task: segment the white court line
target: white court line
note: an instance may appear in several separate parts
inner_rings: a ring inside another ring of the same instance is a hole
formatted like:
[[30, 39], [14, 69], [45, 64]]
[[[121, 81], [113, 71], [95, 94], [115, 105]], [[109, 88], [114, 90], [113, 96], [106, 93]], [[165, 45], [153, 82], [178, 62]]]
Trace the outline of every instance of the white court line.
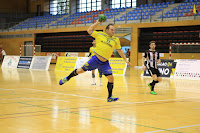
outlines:
[[200, 126], [200, 124], [196, 124], [196, 125], [183, 126], [181, 127], [171, 128], [164, 130], [159, 130], [147, 132], [144, 133], [151, 133], [164, 131], [169, 130], [178, 129], [191, 127], [198, 126]]
[[[82, 96], [74, 94], [68, 94], [56, 92], [47, 91], [41, 90], [32, 89], [24, 88], [20, 88], [22, 89], [36, 91], [50, 93], [58, 94], [72, 96], [84, 98], [93, 99], [101, 100], [105, 100], [107, 99], [103, 99], [94, 97]], [[191, 99], [200, 98], [198, 97], [187, 97], [189, 98], [184, 98], [170, 99], [160, 100], [150, 101], [136, 102], [131, 103], [133, 102], [128, 102], [118, 101], [116, 102], [130, 104], [145, 103], [153, 103], [167, 101], [178, 100]]]
[[11, 91], [16, 89], [10, 89], [0, 88], [0, 89], [5, 90], [10, 90]]
[[44, 100], [50, 100], [55, 101], [66, 102], [70, 102], [68, 101], [55, 99], [50, 99], [36, 98], [14, 98], [12, 99], [0, 99], [1, 100], [22, 100], [20, 99], [24, 100], [27, 99], [31, 99]]

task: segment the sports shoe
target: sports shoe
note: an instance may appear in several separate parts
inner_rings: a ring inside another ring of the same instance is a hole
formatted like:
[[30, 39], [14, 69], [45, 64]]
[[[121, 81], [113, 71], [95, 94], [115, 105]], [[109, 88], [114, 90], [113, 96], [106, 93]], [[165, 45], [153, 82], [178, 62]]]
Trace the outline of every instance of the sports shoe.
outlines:
[[152, 89], [152, 87], [149, 82], [148, 85], [150, 89], [151, 92]]
[[110, 102], [119, 100], [119, 98], [115, 98], [112, 96], [108, 98], [107, 97], [107, 102]]
[[59, 81], [59, 85], [62, 85], [68, 81], [67, 77], [64, 78]]
[[157, 93], [155, 91], [151, 91], [150, 94], [156, 95]]

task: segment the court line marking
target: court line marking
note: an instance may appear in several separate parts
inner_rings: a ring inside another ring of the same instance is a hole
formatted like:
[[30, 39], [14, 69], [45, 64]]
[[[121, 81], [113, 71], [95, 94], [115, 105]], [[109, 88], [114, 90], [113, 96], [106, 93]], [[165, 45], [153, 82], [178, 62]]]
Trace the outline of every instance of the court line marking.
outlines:
[[[22, 88], [23, 89], [35, 91], [45, 92], [50, 93], [60, 94], [64, 95], [68, 95], [73, 96], [80, 97], [89, 98], [85, 96], [81, 96], [73, 94], [69, 94], [54, 92], [48, 91], [38, 90], [34, 89]], [[122, 102], [125, 103], [131, 104], [142, 103], [154, 102], [163, 101], [175, 100], [186, 99], [191, 99], [189, 98], [180, 98], [178, 99], [174, 99], [160, 100], [152, 101], [138, 102], [131, 103], [129, 102]], [[105, 99], [95, 98], [93, 97], [88, 97], [90, 98], [98, 99], [102, 100], [106, 100]], [[124, 122], [116, 120], [110, 120], [112, 121], [116, 121], [124, 123]], [[169, 130], [161, 129], [161, 131], [171, 131]], [[136, 125], [138, 124], [133, 123], [129, 123], [132, 124]], [[78, 114], [79, 113], [71, 112], [72, 113]], [[20, 103], [22, 102], [18, 102], [16, 103]], [[173, 131], [171, 132], [175, 132], [177, 131]], [[138, 123], [139, 127], [140, 125]], [[193, 98], [195, 97], [190, 97]], [[148, 127], [150, 126], [145, 126]], [[22, 97], [21, 99], [23, 99]], [[29, 97], [28, 99], [30, 99]], [[34, 106], [33, 104], [32, 106]], [[151, 128], [153, 128], [152, 126]]]
[[[36, 91], [47, 93], [59, 94], [64, 95], [73, 96], [78, 97], [92, 99], [105, 100], [107, 99], [103, 99], [94, 97], [82, 96], [74, 94], [67, 94], [58, 92], [54, 92], [41, 90], [32, 89], [26, 88], [21, 88], [20, 91], [22, 89]], [[198, 97], [187, 97], [189, 98], [184, 98], [170, 99], [160, 100], [150, 101], [136, 102], [133, 103], [129, 102], [118, 101], [116, 102], [130, 104], [147, 103], [159, 102], [163, 101], [178, 100], [191, 99], [200, 98]], [[8, 98], [7, 100], [9, 100]]]
[[[194, 125], [184, 126], [181, 127], [169, 128], [169, 130], [176, 129], [186, 128], [189, 127], [200, 126], [200, 124], [198, 124]], [[157, 131], [144, 132], [147, 133], [151, 133], [164, 131], [166, 130], [156, 130]]]
[[16, 89], [12, 89], [0, 88], [0, 89], [5, 90], [10, 90], [11, 91]]
[[[104, 101], [108, 99], [104, 99], [92, 97], [84, 96], [73, 94], [67, 94], [58, 92], [54, 92], [41, 90], [32, 89], [26, 88], [20, 88], [22, 89], [35, 91], [44, 92], [50, 93], [57, 94], [65, 95], [78, 97], [92, 99], [104, 100]], [[178, 100], [191, 99], [200, 98], [198, 97], [186, 97], [188, 98], [184, 98], [170, 99], [161, 100], [149, 101], [137, 102], [131, 103], [133, 102], [128, 102], [118, 101], [116, 102], [130, 104], [145, 103], [159, 102], [163, 101]]]
[[56, 101], [65, 102], [70, 102], [68, 101], [56, 99], [51, 99], [37, 98], [11, 98], [9, 99], [0, 99], [1, 100], [21, 100], [30, 99], [34, 99], [45, 100], [49, 101], [48, 100]]
[[[84, 116], [90, 117], [94, 118], [101, 119], [109, 121], [120, 122], [121, 123], [125, 123], [124, 121], [117, 120], [105, 118], [104, 117], [92, 116], [93, 115], [80, 114], [80, 112], [78, 113], [64, 110], [60, 109], [56, 110], [57, 111], [61, 111], [62, 112], [74, 114]], [[160, 128], [149, 126], [144, 125], [140, 124], [138, 124], [130, 122], [131, 123], [127, 123], [128, 124], [130, 124], [138, 126], [146, 127], [156, 129], [164, 130], [165, 131], [169, 131], [173, 132], [182, 133], [182, 132], [170, 130]], [[29, 104], [21, 102], [16, 102], [18, 103], [31, 106], [34, 106], [47, 109], [52, 109], [50, 110], [55, 111], [55, 109], [47, 107], [39, 106], [40, 105]], [[44, 115], [48, 115], [46, 114], [41, 114]]]

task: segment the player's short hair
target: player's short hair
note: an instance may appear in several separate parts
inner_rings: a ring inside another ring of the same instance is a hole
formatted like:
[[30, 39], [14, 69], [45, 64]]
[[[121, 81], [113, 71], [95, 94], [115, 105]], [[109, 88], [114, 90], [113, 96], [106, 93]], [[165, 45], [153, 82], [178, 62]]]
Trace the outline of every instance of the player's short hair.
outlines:
[[150, 41], [149, 45], [152, 43], [157, 43], [154, 41]]
[[106, 28], [107, 29], [109, 29], [110, 25], [113, 26], [115, 25], [113, 24], [111, 24], [111, 23], [107, 25]]

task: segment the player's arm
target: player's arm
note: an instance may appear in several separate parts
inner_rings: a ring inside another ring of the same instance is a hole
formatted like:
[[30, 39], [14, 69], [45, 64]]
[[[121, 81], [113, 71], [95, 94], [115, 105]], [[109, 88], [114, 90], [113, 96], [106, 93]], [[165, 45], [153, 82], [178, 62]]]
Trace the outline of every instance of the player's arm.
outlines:
[[147, 55], [146, 51], [145, 54], [142, 58], [142, 66], [144, 72], [146, 69], [145, 62]]
[[161, 58], [160, 60], [159, 52], [158, 54], [157, 63], [160, 64], [161, 62]]
[[132, 66], [132, 65], [127, 59], [124, 54], [123, 50], [122, 49], [118, 49], [117, 51], [119, 54], [124, 60], [128, 65]]
[[97, 21], [89, 27], [87, 31], [89, 33], [87, 34], [92, 34], [92, 33], [94, 30], [101, 22], [100, 23], [97, 19]]
[[161, 59], [159, 59], [157, 61], [159, 65], [161, 63]]

